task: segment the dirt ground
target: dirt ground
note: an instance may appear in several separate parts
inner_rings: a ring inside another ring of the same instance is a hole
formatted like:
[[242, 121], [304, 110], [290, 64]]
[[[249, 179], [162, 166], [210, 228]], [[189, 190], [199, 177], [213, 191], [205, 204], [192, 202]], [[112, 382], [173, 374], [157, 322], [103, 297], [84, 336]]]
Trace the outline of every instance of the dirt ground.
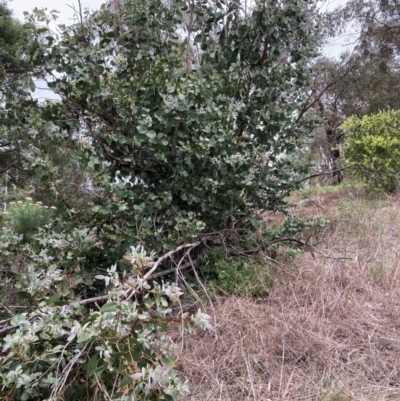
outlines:
[[[192, 395], [184, 398], [193, 401], [276, 401], [339, 401], [362, 400], [375, 401], [400, 400], [400, 255], [399, 251], [400, 229], [400, 197], [393, 196], [380, 199], [364, 199], [359, 190], [346, 190], [316, 194], [304, 199], [297, 199], [292, 212], [307, 217], [325, 217], [330, 219], [330, 224], [321, 235], [319, 243], [315, 244], [317, 252], [307, 252], [281, 263], [266, 262], [265, 268], [274, 272], [274, 285], [268, 294], [258, 299], [228, 296], [216, 298], [208, 312], [216, 318], [217, 333], [201, 332], [184, 335], [178, 344], [180, 348], [177, 358], [177, 369], [184, 372], [189, 381]], [[280, 218], [275, 215], [266, 217], [277, 223]]]

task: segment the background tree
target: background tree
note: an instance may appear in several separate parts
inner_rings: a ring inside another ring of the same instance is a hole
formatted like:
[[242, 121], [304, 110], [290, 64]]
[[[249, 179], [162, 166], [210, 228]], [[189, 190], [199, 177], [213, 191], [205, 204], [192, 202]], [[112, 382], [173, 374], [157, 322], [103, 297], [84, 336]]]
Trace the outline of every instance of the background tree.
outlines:
[[343, 6], [325, 15], [327, 37], [345, 33], [348, 30], [356, 31], [358, 36], [352, 52], [345, 52], [337, 59], [321, 58], [315, 65], [315, 73], [313, 106], [325, 126], [317, 131], [313, 147], [313, 151], [319, 154], [319, 158], [324, 161], [320, 167], [324, 170], [335, 169], [340, 166], [340, 150], [345, 140], [343, 131], [339, 127], [344, 120], [353, 115], [360, 117], [369, 114], [390, 109], [397, 110], [400, 106], [399, 102], [400, 96], [398, 60], [399, 46], [400, 6], [397, 0], [380, 1], [376, 0], [363, 1], [357, 0], [350, 0]]
[[[29, 45], [31, 61], [42, 65], [44, 74], [51, 75], [54, 69], [63, 75], [53, 76], [49, 86], [63, 98], [61, 104], [42, 106], [42, 119], [47, 119], [61, 132], [79, 132], [89, 145], [75, 156], [82, 163], [95, 169], [94, 187], [102, 187], [102, 197], [97, 199], [89, 218], [95, 227], [103, 227], [111, 216], [118, 231], [154, 247], [170, 247], [208, 233], [242, 227], [249, 223], [256, 210], [280, 208], [281, 200], [295, 185], [296, 170], [288, 158], [277, 156], [294, 151], [303, 131], [292, 119], [308, 85], [309, 60], [315, 53], [312, 21], [313, 9], [305, 3], [300, 6], [288, 1], [278, 5], [267, 2], [260, 2], [250, 16], [244, 19], [240, 2], [208, 4], [176, 2], [169, 7], [160, 2], [145, 3], [139, 1], [125, 3], [122, 24], [120, 11], [106, 6], [83, 23], [64, 29], [59, 42], [53, 37], [42, 38], [42, 28], [36, 28]], [[191, 15], [188, 22], [182, 22], [182, 12]], [[123, 186], [117, 184], [117, 178], [131, 183]], [[200, 55], [197, 59], [190, 56], [195, 51]]]
[[[24, 30], [22, 25], [18, 20], [13, 17], [12, 12], [5, 0], [0, 3], [0, 92], [3, 97], [7, 88], [13, 87], [20, 76], [27, 71], [28, 67], [26, 62], [19, 56], [17, 54], [19, 48], [17, 43], [24, 37]], [[4, 96], [1, 100], [4, 101]]]
[[[22, 135], [15, 129], [9, 117], [10, 102], [13, 96], [19, 98], [21, 106], [28, 108], [32, 106], [32, 93], [35, 89], [35, 85], [32, 79], [33, 65], [29, 63], [23, 52], [23, 43], [27, 39], [28, 27], [14, 18], [7, 2], [2, 1], [0, 5], [0, 173], [2, 190], [0, 196], [4, 201], [8, 201], [8, 196], [5, 190], [7, 187], [9, 195], [14, 192], [12, 188], [23, 188], [30, 185], [30, 180], [34, 176], [34, 172], [28, 168], [26, 157], [29, 153], [27, 148], [26, 133]], [[25, 119], [24, 113], [18, 116], [23, 126]]]
[[393, 193], [398, 190], [399, 182], [399, 177], [400, 137], [399, 133], [400, 119], [400, 111], [387, 111], [371, 115], [367, 115], [360, 118], [353, 116], [347, 119], [343, 124], [343, 129], [346, 130], [347, 136], [345, 151], [346, 159], [348, 163], [358, 163], [359, 167], [356, 171], [356, 175], [360, 178], [368, 190], [374, 192], [380, 192]]

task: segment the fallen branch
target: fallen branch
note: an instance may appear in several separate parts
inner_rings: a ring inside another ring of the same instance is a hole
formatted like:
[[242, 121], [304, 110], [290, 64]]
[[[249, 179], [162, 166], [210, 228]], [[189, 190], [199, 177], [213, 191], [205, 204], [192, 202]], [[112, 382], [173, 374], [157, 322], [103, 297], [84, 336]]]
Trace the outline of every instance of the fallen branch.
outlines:
[[297, 243], [307, 249], [311, 254], [313, 258], [315, 258], [314, 253], [315, 252], [319, 254], [328, 259], [341, 260], [352, 260], [351, 258], [343, 257], [331, 257], [325, 254], [317, 248], [311, 245], [306, 241], [303, 241], [299, 239], [293, 238], [282, 238], [271, 241], [271, 244], [276, 244], [282, 242], [293, 242]]
[[355, 163], [351, 165], [343, 168], [332, 171], [326, 172], [317, 173], [310, 176], [304, 178], [296, 182], [299, 184], [310, 179], [321, 176], [326, 175], [334, 174], [351, 168], [356, 167], [362, 168], [363, 167], [362, 165], [358, 163]]
[[149, 279], [152, 274], [159, 266], [163, 261], [179, 251], [186, 248], [190, 248], [189, 251], [202, 244], [202, 241], [198, 241], [192, 244], [184, 244], [160, 257], [154, 264], [152, 268], [143, 276], [143, 280], [145, 280]]
[[[192, 249], [196, 247], [202, 243], [200, 240], [192, 244], [184, 244], [160, 257], [154, 264], [152, 267], [142, 278], [144, 281], [148, 280], [152, 278], [156, 278], [173, 272], [179, 268], [186, 268], [191, 266], [191, 264], [179, 267], [174, 267], [173, 269], [169, 269], [167, 274], [167, 271], [158, 273], [153, 275], [152, 273], [158, 268], [163, 261], [170, 257], [174, 254], [183, 249], [188, 248]], [[93, 303], [98, 302], [106, 301], [109, 297], [108, 295], [104, 295], [83, 300], [79, 302], [81, 305], [85, 305]]]
[[179, 266], [179, 265], [161, 272], [153, 274], [149, 279], [152, 279], [162, 277], [169, 274], [174, 273], [178, 271], [184, 270], [194, 266], [198, 266], [200, 263], [200, 261], [196, 259], [196, 260], [193, 261], [193, 264], [189, 262], [183, 265]]
[[[200, 259], [196, 259], [182, 265], [178, 265], [158, 273], [152, 274], [149, 278], [149, 279], [153, 279], [165, 276], [172, 273], [190, 268], [197, 267], [200, 263]], [[239, 251], [232, 249], [228, 251], [227, 255], [230, 256], [237, 256], [235, 257], [244, 256], [248, 256], [253, 255], [261, 251], [259, 250], [243, 251]]]
[[10, 331], [15, 328], [20, 327], [16, 325], [14, 326], [8, 326], [4, 327], [1, 329], [0, 330], [0, 335], [4, 333], [8, 333], [6, 332]]
[[[162, 262], [181, 250], [184, 249], [189, 248], [186, 254], [204, 242], [202, 241], [198, 241], [191, 244], [184, 244], [160, 257], [154, 264], [150, 270], [143, 276], [142, 280], [148, 280], [153, 278], [157, 278], [174, 272], [178, 270], [185, 269], [189, 267], [193, 267], [194, 263], [198, 264], [200, 262], [198, 260], [192, 261], [192, 260], [188, 263], [183, 265], [179, 265], [175, 267], [159, 273], [153, 274], [154, 271], [159, 267]], [[108, 301], [110, 295], [104, 295], [90, 298], [79, 301], [79, 305], [86, 305], [98, 302]], [[0, 329], [0, 336], [10, 331], [19, 327], [17, 324], [13, 326], [7, 326]], [[128, 299], [132, 293], [131, 291], [127, 296]]]

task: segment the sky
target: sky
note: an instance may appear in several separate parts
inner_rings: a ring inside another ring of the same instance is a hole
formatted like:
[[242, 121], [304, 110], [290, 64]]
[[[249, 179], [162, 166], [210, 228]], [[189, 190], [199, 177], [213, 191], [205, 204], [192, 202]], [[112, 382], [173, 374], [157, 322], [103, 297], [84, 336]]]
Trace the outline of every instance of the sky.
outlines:
[[[356, 32], [350, 28], [342, 35], [332, 39], [329, 44], [324, 47], [323, 51], [326, 56], [331, 57], [338, 58], [341, 53], [348, 50], [352, 50], [357, 36]], [[325, 0], [321, 2], [321, 11], [330, 11], [336, 8], [336, 7], [340, 7], [346, 4], [347, 0]]]

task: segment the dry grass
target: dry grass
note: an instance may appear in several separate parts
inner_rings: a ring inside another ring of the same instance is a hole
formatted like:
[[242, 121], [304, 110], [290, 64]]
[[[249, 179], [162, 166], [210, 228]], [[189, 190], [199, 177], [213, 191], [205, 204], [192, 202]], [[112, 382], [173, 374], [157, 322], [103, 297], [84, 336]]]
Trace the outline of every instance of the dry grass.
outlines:
[[301, 255], [287, 266], [276, 270], [275, 284], [267, 297], [255, 300], [231, 297], [222, 297], [215, 300], [214, 305], [218, 331], [217, 335], [200, 332], [195, 335], [186, 335], [181, 343], [182, 350], [178, 356], [178, 370], [185, 371], [193, 394], [186, 399], [194, 401], [235, 401], [254, 400], [337, 401], [364, 400], [373, 401], [400, 400], [400, 256], [398, 248], [400, 236], [400, 199], [394, 197], [381, 201], [366, 201], [343, 192], [340, 196], [327, 194], [328, 199], [319, 199], [322, 209], [310, 203], [300, 211], [306, 215], [323, 215], [329, 217], [332, 222], [318, 247], [329, 259], [317, 254], [314, 259], [309, 253]]

